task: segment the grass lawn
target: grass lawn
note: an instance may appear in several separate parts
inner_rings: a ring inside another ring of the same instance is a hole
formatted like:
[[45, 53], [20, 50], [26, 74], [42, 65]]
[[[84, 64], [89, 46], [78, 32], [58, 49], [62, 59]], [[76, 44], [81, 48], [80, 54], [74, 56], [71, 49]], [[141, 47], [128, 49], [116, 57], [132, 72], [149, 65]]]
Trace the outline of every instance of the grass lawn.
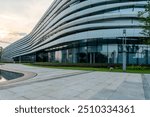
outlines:
[[[80, 70], [95, 71], [110, 72], [123, 72], [121, 67], [113, 68], [115, 69], [111, 70], [108, 68], [101, 68], [87, 67], [71, 67], [57, 66], [49, 66], [41, 65], [29, 64], [25, 64], [23, 65], [33, 66], [47, 68], [63, 69], [74, 70]], [[148, 67], [134, 66], [128, 66], [127, 69], [127, 71], [125, 72], [130, 73], [141, 73], [139, 74], [143, 73], [146, 74], [150, 74], [150, 68]]]

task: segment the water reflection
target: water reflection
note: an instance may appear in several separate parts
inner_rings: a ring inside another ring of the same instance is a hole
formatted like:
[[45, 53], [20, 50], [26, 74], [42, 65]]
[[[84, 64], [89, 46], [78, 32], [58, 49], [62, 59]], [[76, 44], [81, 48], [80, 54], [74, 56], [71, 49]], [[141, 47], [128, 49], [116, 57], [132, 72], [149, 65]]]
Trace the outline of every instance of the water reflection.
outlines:
[[0, 82], [1, 82], [7, 81], [4, 77], [2, 77], [2, 72], [0, 68]]
[[7, 71], [0, 69], [0, 82], [5, 82], [3, 81], [11, 80], [22, 77], [23, 76], [25, 75], [21, 73], [10, 72], [12, 71]]

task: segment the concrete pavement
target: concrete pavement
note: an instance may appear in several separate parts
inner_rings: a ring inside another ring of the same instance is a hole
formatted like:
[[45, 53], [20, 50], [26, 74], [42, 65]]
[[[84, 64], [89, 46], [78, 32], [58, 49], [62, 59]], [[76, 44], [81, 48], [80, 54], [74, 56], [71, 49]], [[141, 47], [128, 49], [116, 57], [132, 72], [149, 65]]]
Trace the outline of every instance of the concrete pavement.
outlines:
[[27, 100], [25, 99], [32, 100], [68, 100], [66, 99], [73, 100], [127, 100], [141, 100], [150, 99], [150, 75], [135, 74], [123, 73], [115, 73], [90, 71], [70, 70], [56, 69], [46, 68], [34, 67], [17, 64], [7, 64], [2, 67], [9, 69], [17, 69], [21, 71], [37, 73], [37, 76], [34, 77], [23, 81], [11, 83], [12, 84], [2, 85], [0, 87], [0, 99], [3, 100], [11, 99], [12, 100]]

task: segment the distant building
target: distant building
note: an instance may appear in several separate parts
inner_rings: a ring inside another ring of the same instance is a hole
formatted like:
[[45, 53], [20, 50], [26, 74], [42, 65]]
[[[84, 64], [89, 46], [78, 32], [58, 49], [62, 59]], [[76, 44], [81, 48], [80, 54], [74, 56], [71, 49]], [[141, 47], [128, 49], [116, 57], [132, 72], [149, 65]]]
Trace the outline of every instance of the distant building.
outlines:
[[[123, 50], [122, 41], [126, 36], [127, 44], [126, 48], [127, 54], [127, 64], [150, 64], [150, 46], [142, 44], [143, 35], [139, 34], [142, 31], [141, 24], [138, 17], [138, 12], [144, 10], [147, 0], [55, 0], [37, 24], [29, 35], [25, 37], [5, 48], [3, 54], [3, 58], [8, 58], [16, 60], [14, 61], [27, 62], [31, 62], [35, 61], [40, 62], [49, 62], [72, 63], [113, 63], [115, 64], [122, 63], [122, 56]], [[126, 30], [126, 35], [122, 34], [124, 29]]]

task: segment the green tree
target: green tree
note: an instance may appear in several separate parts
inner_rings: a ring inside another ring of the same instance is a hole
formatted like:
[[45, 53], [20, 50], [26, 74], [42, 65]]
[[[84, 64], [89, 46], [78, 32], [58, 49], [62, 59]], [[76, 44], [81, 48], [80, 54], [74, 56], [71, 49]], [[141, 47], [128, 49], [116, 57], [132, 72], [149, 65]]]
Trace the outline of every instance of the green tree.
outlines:
[[148, 37], [146, 38], [144, 38], [143, 41], [144, 43], [149, 44], [150, 44], [150, 1], [148, 1], [146, 7], [145, 5], [145, 10], [144, 11], [140, 11], [138, 14], [139, 17], [141, 22], [143, 23], [142, 27], [143, 29], [141, 33], [144, 37]]

